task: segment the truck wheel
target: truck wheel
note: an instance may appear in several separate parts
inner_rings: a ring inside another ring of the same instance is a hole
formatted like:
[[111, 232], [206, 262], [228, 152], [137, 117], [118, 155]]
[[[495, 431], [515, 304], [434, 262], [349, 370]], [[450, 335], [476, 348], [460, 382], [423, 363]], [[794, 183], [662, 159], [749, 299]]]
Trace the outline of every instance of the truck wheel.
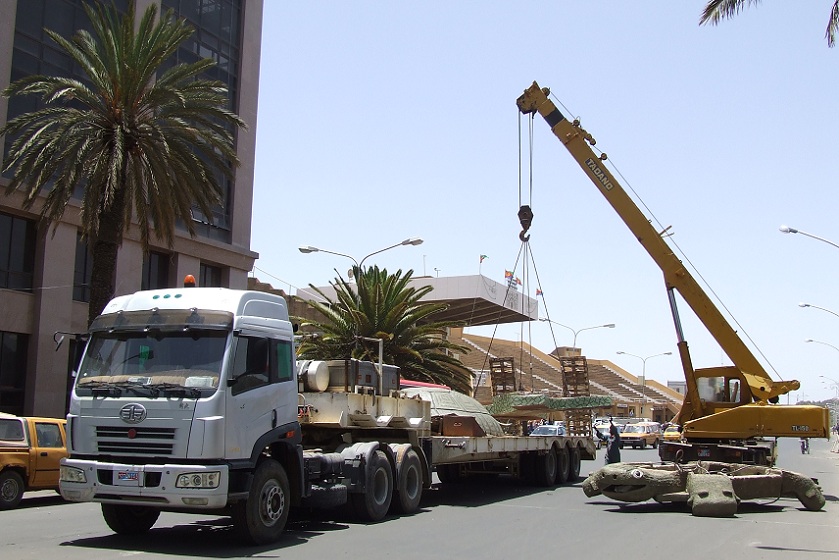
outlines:
[[111, 529], [116, 533], [122, 535], [136, 535], [146, 533], [155, 523], [159, 517], [161, 511], [156, 509], [142, 506], [133, 506], [110, 504], [101, 504], [101, 508], [104, 520]]
[[12, 470], [8, 470], [0, 474], [0, 510], [12, 509], [18, 506], [22, 498], [24, 491], [24, 482], [21, 476], [16, 472]]
[[567, 447], [563, 447], [557, 451], [557, 461], [558, 465], [557, 478], [556, 480], [557, 484], [564, 484], [569, 480], [571, 469], [571, 462], [569, 450]]
[[558, 465], [558, 458], [555, 451], [552, 447], [548, 452], [541, 454], [537, 454], [535, 460], [535, 481], [538, 486], [546, 487], [555, 485], [557, 481]]
[[366, 467], [365, 477], [366, 481], [364, 492], [351, 494], [350, 499], [353, 508], [357, 516], [364, 521], [378, 521], [385, 517], [390, 507], [393, 491], [393, 474], [385, 452], [378, 450], [372, 454], [369, 462]]
[[437, 476], [442, 484], [449, 484], [458, 483], [462, 481], [458, 464], [441, 464], [436, 467]]
[[286, 472], [280, 463], [273, 459], [266, 459], [257, 465], [247, 500], [235, 503], [232, 512], [234, 530], [240, 539], [251, 544], [265, 544], [279, 540], [287, 521], [290, 507], [290, 488]]
[[581, 456], [579, 448], [575, 447], [570, 449], [569, 455], [570, 459], [570, 464], [568, 482], [574, 482], [578, 480], [580, 475], [581, 463]]
[[391, 504], [398, 513], [408, 514], [416, 512], [419, 508], [423, 487], [422, 468], [419, 456], [413, 449], [408, 448], [403, 455], [397, 455], [397, 467], [396, 500]]

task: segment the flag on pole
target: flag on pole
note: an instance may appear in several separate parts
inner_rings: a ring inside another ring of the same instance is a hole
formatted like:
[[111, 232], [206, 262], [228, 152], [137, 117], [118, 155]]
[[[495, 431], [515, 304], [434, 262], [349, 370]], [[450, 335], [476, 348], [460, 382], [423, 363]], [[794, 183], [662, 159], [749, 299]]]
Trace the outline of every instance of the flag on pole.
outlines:
[[487, 259], [488, 257], [487, 255], [481, 254], [480, 257], [479, 264], [483, 262], [483, 260]]
[[513, 278], [513, 272], [508, 270], [505, 270], [504, 277], [508, 280]]
[[537, 288], [536, 291], [536, 296], [542, 296], [543, 294], [542, 290]]
[[516, 284], [518, 285], [522, 285], [522, 281], [517, 277], [515, 279]]

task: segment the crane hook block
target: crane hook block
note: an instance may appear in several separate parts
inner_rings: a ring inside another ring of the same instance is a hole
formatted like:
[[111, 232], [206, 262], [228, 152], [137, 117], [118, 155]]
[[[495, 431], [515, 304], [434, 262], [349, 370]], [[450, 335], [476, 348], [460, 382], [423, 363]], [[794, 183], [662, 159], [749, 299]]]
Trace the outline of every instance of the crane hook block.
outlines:
[[530, 227], [534, 216], [531, 209], [528, 205], [524, 205], [519, 208], [518, 214], [519, 220], [522, 227], [522, 230], [519, 237], [522, 242], [526, 242], [529, 240], [530, 236], [526, 234]]

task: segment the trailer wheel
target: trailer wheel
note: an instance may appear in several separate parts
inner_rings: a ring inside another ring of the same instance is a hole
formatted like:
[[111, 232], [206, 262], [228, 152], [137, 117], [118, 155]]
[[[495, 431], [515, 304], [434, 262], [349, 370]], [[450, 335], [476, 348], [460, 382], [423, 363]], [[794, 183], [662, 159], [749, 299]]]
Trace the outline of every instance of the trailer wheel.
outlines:
[[0, 474], [0, 510], [12, 509], [18, 506], [22, 498], [24, 491], [24, 482], [21, 476], [16, 472], [12, 470], [8, 470]]
[[350, 499], [353, 508], [357, 516], [364, 521], [378, 521], [385, 517], [391, 504], [393, 491], [393, 474], [385, 452], [378, 450], [372, 454], [369, 462], [366, 467], [365, 477], [366, 481], [364, 492], [351, 494]]
[[397, 454], [397, 463], [396, 498], [392, 503], [392, 509], [399, 513], [408, 514], [416, 512], [419, 508], [423, 487], [422, 468], [419, 456], [414, 450], [406, 447], [403, 453]]
[[569, 474], [568, 481], [573, 482], [577, 481], [579, 479], [581, 466], [581, 459], [580, 448], [574, 447], [570, 449], [569, 455], [570, 461]]
[[535, 481], [538, 486], [548, 487], [556, 484], [558, 473], [558, 456], [552, 447], [548, 452], [541, 454], [537, 454], [535, 460]]
[[158, 519], [160, 514], [160, 510], [142, 506], [132, 506], [113, 504], [103, 504], [101, 506], [103, 517], [108, 526], [116, 533], [122, 535], [136, 535], [148, 532]]
[[557, 461], [558, 465], [557, 476], [557, 484], [564, 484], [569, 480], [571, 469], [571, 462], [569, 450], [567, 447], [563, 447], [557, 451]]
[[267, 459], [259, 463], [255, 471], [247, 500], [235, 503], [232, 509], [234, 531], [241, 540], [251, 544], [264, 544], [276, 541], [280, 538], [288, 519], [290, 506], [290, 489], [286, 472], [280, 463], [273, 459]]

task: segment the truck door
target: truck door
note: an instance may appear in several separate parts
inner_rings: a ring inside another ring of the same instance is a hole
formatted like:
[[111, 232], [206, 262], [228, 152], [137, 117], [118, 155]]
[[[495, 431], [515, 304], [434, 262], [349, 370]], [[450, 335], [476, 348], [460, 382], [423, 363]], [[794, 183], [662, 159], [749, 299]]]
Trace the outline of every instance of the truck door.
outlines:
[[32, 487], [57, 487], [59, 478], [59, 460], [66, 455], [66, 451], [60, 426], [56, 423], [35, 421], [35, 434], [34, 463], [34, 470], [31, 483]]
[[297, 419], [297, 388], [294, 380], [292, 341], [265, 337], [265, 333], [243, 333], [235, 338], [235, 350], [230, 372], [226, 409], [226, 431], [225, 438], [226, 454], [228, 458], [243, 458], [250, 457], [259, 438], [273, 429]]

